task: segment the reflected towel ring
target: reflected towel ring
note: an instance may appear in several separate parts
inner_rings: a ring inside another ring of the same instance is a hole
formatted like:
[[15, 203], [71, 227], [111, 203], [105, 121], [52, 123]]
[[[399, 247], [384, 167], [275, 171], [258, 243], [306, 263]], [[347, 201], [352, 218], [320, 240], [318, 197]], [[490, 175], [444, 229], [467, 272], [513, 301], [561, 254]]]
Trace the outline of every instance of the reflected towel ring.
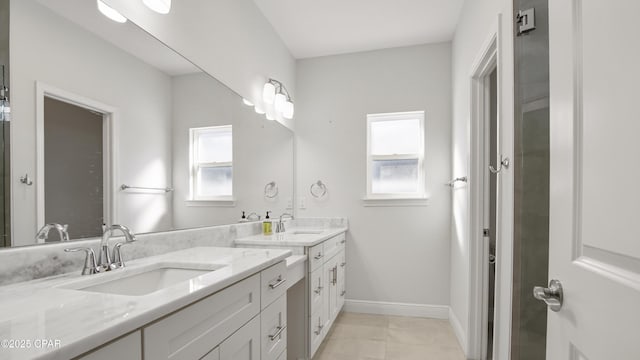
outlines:
[[272, 199], [277, 196], [279, 192], [278, 187], [275, 181], [271, 181], [265, 185], [264, 192], [265, 199], [266, 198]]
[[311, 184], [310, 191], [311, 195], [316, 198], [321, 198], [325, 196], [327, 192], [327, 188], [325, 184], [320, 180], [316, 182]]

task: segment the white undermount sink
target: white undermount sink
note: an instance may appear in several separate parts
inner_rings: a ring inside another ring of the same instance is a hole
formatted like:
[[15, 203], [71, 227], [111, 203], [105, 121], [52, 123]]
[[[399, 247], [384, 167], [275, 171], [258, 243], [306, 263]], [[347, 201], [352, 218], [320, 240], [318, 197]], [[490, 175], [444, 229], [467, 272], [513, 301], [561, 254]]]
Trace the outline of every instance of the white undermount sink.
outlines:
[[[211, 272], [223, 267], [217, 265], [204, 268], [181, 266], [167, 266], [155, 267], [142, 272], [137, 269], [131, 269], [131, 275], [114, 278], [110, 278], [102, 282], [97, 283], [91, 279], [71, 287], [76, 290], [104, 293], [121, 295], [138, 296], [146, 295], [151, 293]], [[113, 273], [121, 271], [129, 271], [126, 268], [121, 270], [114, 270]]]
[[320, 234], [324, 231], [320, 230], [294, 230], [290, 232], [293, 235], [313, 235]]

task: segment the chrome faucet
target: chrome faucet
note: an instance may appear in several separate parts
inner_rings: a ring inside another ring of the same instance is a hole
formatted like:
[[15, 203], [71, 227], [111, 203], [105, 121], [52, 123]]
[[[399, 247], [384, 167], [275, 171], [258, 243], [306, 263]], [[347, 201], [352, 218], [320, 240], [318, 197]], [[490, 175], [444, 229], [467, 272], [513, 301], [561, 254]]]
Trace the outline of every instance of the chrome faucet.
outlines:
[[[136, 241], [136, 237], [127, 226], [119, 225], [115, 224], [105, 228], [101, 242], [98, 259], [98, 265], [97, 265], [101, 272], [108, 271], [124, 267], [125, 265], [121, 253], [121, 247], [126, 244]], [[111, 237], [112, 237], [115, 230], [121, 231], [125, 237], [125, 242], [120, 242], [114, 245], [113, 252], [113, 256], [110, 256], [108, 242]]]
[[285, 231], [285, 225], [283, 222], [283, 217], [287, 216], [292, 220], [294, 220], [294, 216], [292, 214], [288, 213], [283, 213], [279, 218], [279, 220], [277, 224], [276, 223], [276, 228], [275, 232], [278, 233], [286, 232]]
[[50, 223], [43, 226], [38, 232], [36, 236], [36, 243], [44, 243], [48, 239], [49, 231], [52, 229], [56, 229], [60, 236], [60, 240], [63, 242], [69, 241], [68, 225], [63, 225], [56, 223]]

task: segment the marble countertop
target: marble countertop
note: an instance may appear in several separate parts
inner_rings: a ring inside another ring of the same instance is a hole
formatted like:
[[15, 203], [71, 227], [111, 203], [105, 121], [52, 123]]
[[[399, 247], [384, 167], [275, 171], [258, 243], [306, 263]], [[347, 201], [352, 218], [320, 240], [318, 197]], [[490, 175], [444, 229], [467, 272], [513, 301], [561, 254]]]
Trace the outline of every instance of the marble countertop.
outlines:
[[289, 229], [285, 232], [271, 235], [268, 236], [260, 234], [236, 239], [235, 242], [236, 246], [248, 245], [281, 246], [299, 246], [310, 247], [318, 244], [334, 236], [347, 231], [348, 227], [323, 228], [313, 229], [315, 228], [295, 228]]
[[[86, 276], [82, 276], [77, 273], [67, 274], [0, 287], [0, 359], [8, 360], [40, 358], [45, 359], [68, 359], [77, 356], [216, 292], [285, 259], [292, 253], [287, 250], [198, 247], [127, 262], [126, 270]], [[85, 285], [85, 281], [96, 282], [124, 277], [140, 268], [162, 266], [162, 264], [206, 268], [213, 265], [222, 267], [214, 271], [143, 296], [127, 296], [75, 290], [69, 288], [80, 282]], [[15, 348], [16, 344], [24, 348]]]

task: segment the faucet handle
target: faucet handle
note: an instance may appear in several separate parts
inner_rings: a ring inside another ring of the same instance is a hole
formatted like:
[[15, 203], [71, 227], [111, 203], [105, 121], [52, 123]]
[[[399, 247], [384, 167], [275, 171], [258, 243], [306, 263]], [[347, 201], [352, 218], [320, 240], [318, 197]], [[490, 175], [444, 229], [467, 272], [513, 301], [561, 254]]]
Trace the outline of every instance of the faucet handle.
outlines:
[[121, 268], [125, 267], [124, 259], [122, 258], [121, 247], [124, 245], [128, 245], [126, 244], [130, 243], [134, 241], [126, 241], [124, 242], [119, 242], [115, 244], [113, 248], [112, 261], [112, 265], [113, 269]]
[[74, 248], [65, 248], [64, 251], [67, 252], [77, 252], [84, 251], [86, 255], [85, 259], [85, 263], [82, 271], [82, 275], [88, 275], [98, 273], [100, 270], [97, 265], [95, 253], [93, 249], [86, 247], [78, 247]]

